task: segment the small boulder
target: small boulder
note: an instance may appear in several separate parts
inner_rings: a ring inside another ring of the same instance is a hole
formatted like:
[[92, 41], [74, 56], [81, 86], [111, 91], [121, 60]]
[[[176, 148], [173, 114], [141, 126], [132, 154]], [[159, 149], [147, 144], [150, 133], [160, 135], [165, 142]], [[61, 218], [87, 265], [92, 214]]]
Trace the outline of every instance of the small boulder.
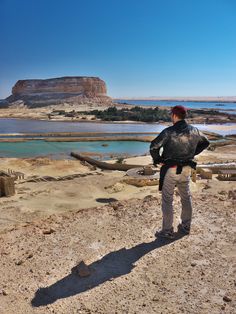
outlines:
[[43, 234], [47, 235], [51, 234], [55, 232], [55, 229], [51, 228], [49, 229], [47, 229], [43, 230]]
[[24, 263], [23, 259], [21, 259], [17, 261], [16, 260], [15, 265], [17, 265], [18, 266], [23, 264]]
[[89, 268], [84, 262], [85, 261], [80, 261], [77, 266], [73, 267], [72, 269], [72, 273], [73, 273], [79, 276], [80, 277], [87, 277], [91, 275], [91, 272]]
[[225, 295], [223, 298], [223, 301], [227, 302], [231, 302], [232, 300], [229, 296]]
[[155, 201], [157, 200], [157, 198], [150, 194], [146, 196], [145, 196], [143, 200], [144, 202]]
[[7, 296], [9, 294], [8, 291], [3, 289], [1, 292], [1, 293], [3, 296]]

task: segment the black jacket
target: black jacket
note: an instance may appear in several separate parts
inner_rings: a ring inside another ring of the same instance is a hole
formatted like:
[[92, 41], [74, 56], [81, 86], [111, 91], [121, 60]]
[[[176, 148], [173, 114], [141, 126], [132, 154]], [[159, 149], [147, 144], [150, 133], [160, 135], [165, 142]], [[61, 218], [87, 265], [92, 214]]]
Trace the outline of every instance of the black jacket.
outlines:
[[[151, 142], [150, 149], [150, 153], [153, 159], [154, 164], [160, 163], [164, 163], [167, 161], [185, 162], [193, 159], [195, 155], [200, 153], [209, 146], [209, 142], [207, 139], [197, 128], [190, 125], [184, 120], [180, 120], [172, 126], [165, 129]], [[163, 148], [163, 152], [164, 153], [160, 154], [160, 149]]]

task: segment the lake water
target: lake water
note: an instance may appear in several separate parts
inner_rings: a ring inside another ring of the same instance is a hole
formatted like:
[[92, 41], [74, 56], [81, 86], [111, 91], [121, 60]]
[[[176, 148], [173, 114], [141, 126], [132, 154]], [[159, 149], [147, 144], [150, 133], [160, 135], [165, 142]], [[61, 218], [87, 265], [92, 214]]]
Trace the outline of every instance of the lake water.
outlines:
[[[21, 158], [41, 156], [44, 157], [49, 157], [53, 159], [59, 159], [70, 158], [71, 151], [80, 153], [87, 152], [99, 154], [103, 154], [105, 159], [109, 159], [113, 156], [131, 156], [142, 155], [148, 153], [150, 144], [146, 142], [130, 141], [108, 141], [80, 142], [48, 142], [39, 140], [41, 141], [32, 141], [16, 143], [0, 143], [0, 157], [10, 157]], [[102, 146], [105, 144], [107, 146]]]
[[[111, 141], [81, 142], [48, 142], [41, 140], [32, 140], [32, 141], [17, 143], [8, 143], [0, 142], [0, 157], [24, 157], [47, 156], [56, 159], [69, 158], [70, 153], [71, 151], [80, 152], [85, 152], [100, 153], [105, 155], [105, 158], [109, 158], [112, 155], [124, 156], [141, 155], [148, 153], [150, 144], [145, 142], [131, 141]], [[155, 123], [142, 123], [138, 124], [132, 123], [100, 123], [78, 122], [62, 122], [40, 121], [27, 120], [7, 119], [0, 119], [0, 134], [9, 134], [35, 133], [36, 137], [38, 133], [59, 132], [99, 132], [106, 133], [109, 137], [112, 132], [119, 132], [126, 135], [130, 132], [138, 132], [140, 135], [146, 132], [161, 132], [166, 126]], [[232, 134], [236, 134], [236, 123], [232, 124], [224, 124], [224, 129], [219, 130], [219, 125], [195, 125], [200, 129], [218, 133], [223, 135]], [[107, 146], [102, 146], [103, 144], [107, 144]]]
[[178, 105], [182, 105], [186, 107], [186, 108], [195, 109], [201, 109], [205, 108], [210, 109], [216, 109], [220, 111], [234, 110], [235, 112], [234, 113], [236, 114], [236, 103], [230, 103], [224, 102], [226, 103], [216, 102], [193, 102], [189, 101], [185, 102], [169, 101], [147, 100], [127, 100], [123, 99], [121, 100], [117, 99], [119, 100], [115, 100], [115, 102], [120, 103], [126, 103], [128, 104], [140, 106], [140, 105], [145, 106], [165, 106], [172, 107]]
[[82, 122], [65, 122], [47, 121], [31, 120], [9, 119], [0, 119], [0, 133], [38, 133], [61, 132], [100, 132], [107, 133], [118, 132], [122, 133], [137, 132], [143, 133], [148, 132], [160, 132], [163, 128], [163, 126], [158, 124], [146, 124], [124, 123], [120, 124], [116, 123], [104, 123]]
[[[107, 123], [85, 122], [65, 122], [47, 121], [31, 120], [9, 119], [0, 119], [0, 133], [3, 134], [16, 133], [14, 134], [29, 133], [38, 133], [61, 132], [100, 132], [109, 134], [115, 132], [125, 133], [134, 132], [142, 133], [153, 132], [160, 132], [167, 126], [157, 123]], [[196, 125], [199, 129], [218, 133], [222, 135], [232, 134], [236, 134], [236, 123], [228, 123], [223, 125], [228, 128], [223, 130], [219, 129], [219, 124], [213, 124], [209, 125], [201, 124]]]

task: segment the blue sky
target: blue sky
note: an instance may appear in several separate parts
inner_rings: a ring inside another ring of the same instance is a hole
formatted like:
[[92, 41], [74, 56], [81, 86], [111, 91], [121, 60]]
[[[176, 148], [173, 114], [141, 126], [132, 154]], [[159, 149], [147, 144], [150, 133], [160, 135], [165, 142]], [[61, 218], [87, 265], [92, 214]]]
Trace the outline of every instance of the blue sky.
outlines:
[[113, 97], [170, 96], [232, 96], [236, 94], [236, 0], [230, 0], [47, 0], [0, 0], [0, 99], [10, 95], [12, 86], [18, 79], [61, 77], [59, 76], [97, 76], [105, 80], [108, 90], [108, 94]]

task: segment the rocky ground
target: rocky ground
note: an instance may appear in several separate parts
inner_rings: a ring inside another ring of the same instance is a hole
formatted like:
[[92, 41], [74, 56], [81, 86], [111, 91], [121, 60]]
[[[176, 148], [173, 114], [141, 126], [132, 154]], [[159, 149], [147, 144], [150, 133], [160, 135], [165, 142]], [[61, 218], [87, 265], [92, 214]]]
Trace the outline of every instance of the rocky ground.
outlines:
[[[191, 236], [178, 236], [175, 242], [161, 241], [155, 238], [155, 232], [161, 226], [160, 195], [146, 197], [141, 201], [136, 199], [112, 203], [99, 208], [94, 208], [52, 216], [45, 220], [39, 220], [16, 227], [12, 227], [1, 235], [1, 293], [0, 312], [5, 314], [10, 313], [204, 313], [234, 313], [236, 304], [235, 283], [236, 262], [235, 257], [235, 202], [223, 188], [217, 195], [209, 193], [203, 188], [201, 192], [193, 195], [194, 209], [194, 219]], [[89, 267], [89, 277], [81, 277], [70, 271], [83, 260]], [[177, 196], [175, 200], [176, 218], [180, 210], [180, 201]]]
[[[91, 169], [77, 161], [52, 161], [45, 159], [6, 159], [1, 162], [2, 171], [8, 168], [25, 172], [25, 178], [17, 184], [17, 194], [11, 198], [1, 198], [0, 259], [1, 274], [0, 287], [0, 313], [6, 314], [19, 313], [136, 313], [189, 313], [193, 314], [224, 313], [235, 313], [236, 301], [236, 250], [235, 227], [236, 183], [213, 180], [198, 180], [196, 184], [192, 183], [194, 214], [191, 236], [183, 236], [176, 234], [176, 241], [161, 241], [154, 236], [161, 225], [161, 196], [156, 186], [135, 187], [122, 183], [124, 174]], [[199, 158], [199, 162], [220, 162], [235, 159], [235, 146], [217, 148], [214, 152], [205, 151]], [[84, 176], [68, 180], [44, 182], [23, 182], [30, 177], [38, 178], [46, 175], [61, 177], [78, 173]], [[178, 223], [181, 206], [179, 197], [177, 192], [174, 199], [175, 212], [175, 230]], [[128, 161], [142, 164], [150, 162], [149, 157], [139, 157]], [[81, 260], [88, 266], [80, 265]]]

